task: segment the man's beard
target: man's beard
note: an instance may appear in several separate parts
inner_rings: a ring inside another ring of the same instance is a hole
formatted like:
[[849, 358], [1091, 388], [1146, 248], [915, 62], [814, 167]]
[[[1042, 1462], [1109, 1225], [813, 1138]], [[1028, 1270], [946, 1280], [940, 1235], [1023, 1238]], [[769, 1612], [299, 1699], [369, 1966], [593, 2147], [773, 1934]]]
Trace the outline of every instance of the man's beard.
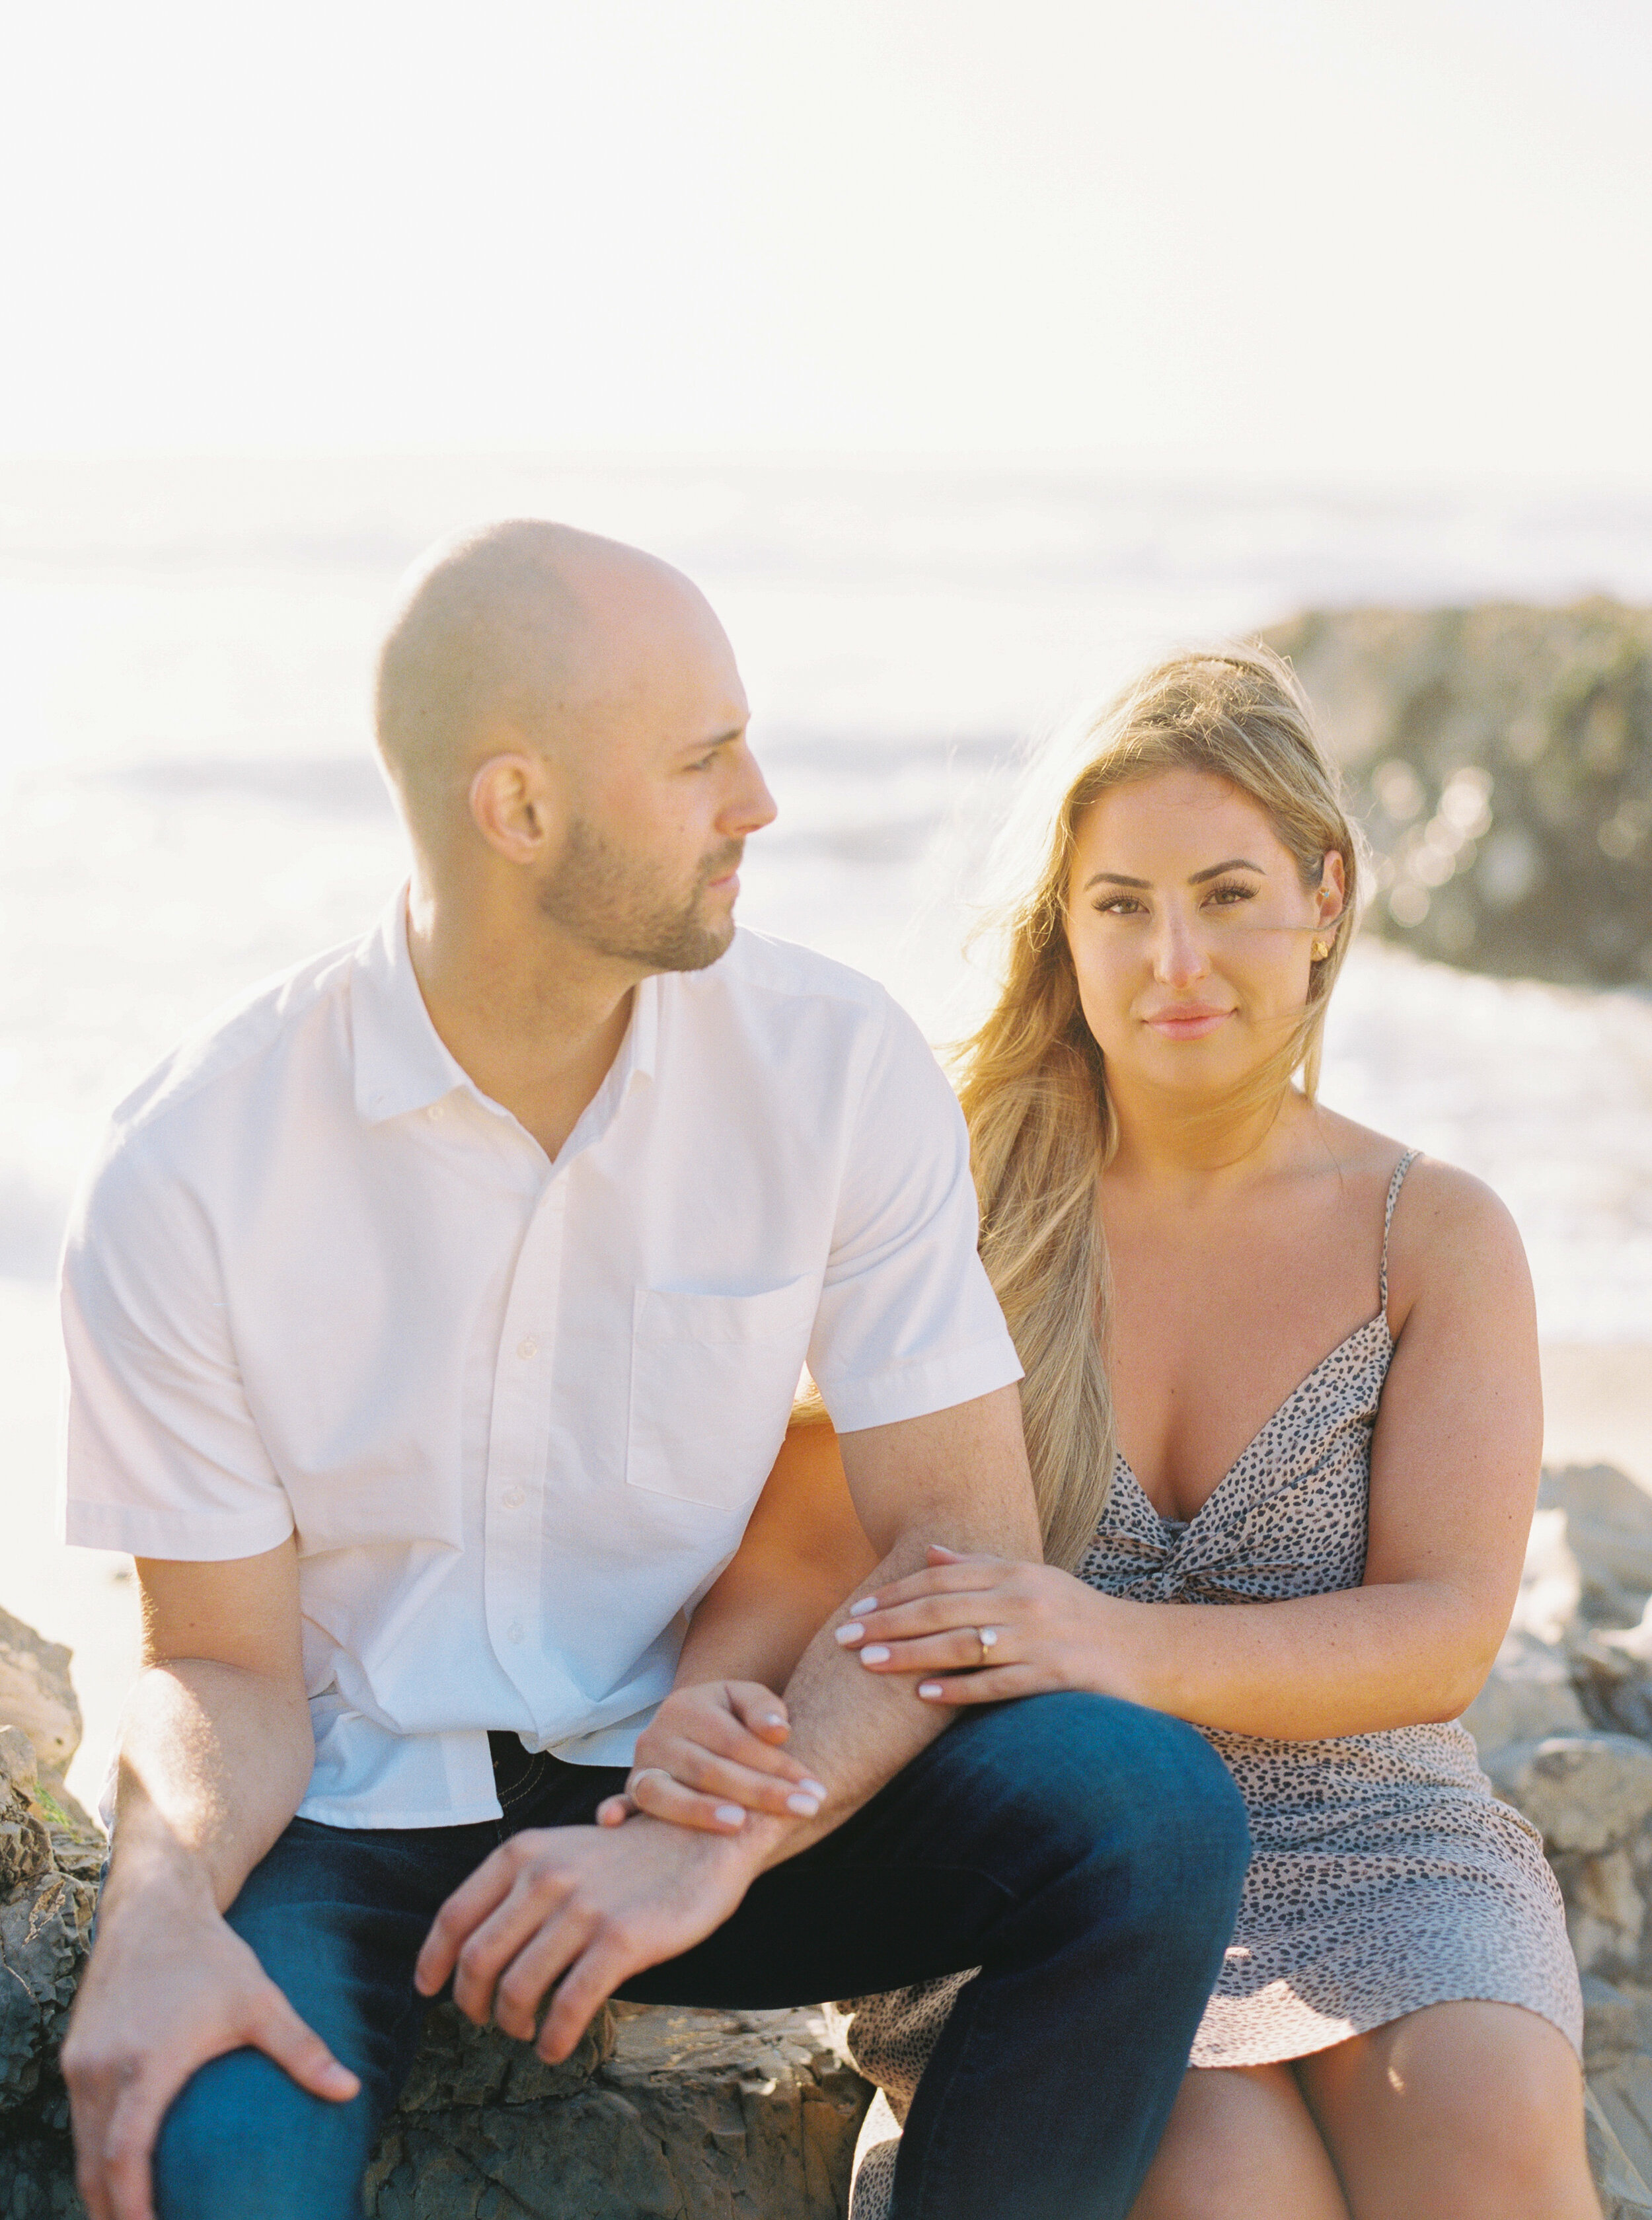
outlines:
[[592, 952], [641, 967], [648, 971], [692, 971], [708, 967], [723, 955], [733, 936], [732, 920], [708, 924], [700, 913], [708, 885], [739, 866], [744, 842], [731, 839], [706, 859], [686, 897], [668, 892], [658, 876], [633, 862], [583, 820], [574, 820], [555, 869], [539, 892], [539, 907], [545, 916]]

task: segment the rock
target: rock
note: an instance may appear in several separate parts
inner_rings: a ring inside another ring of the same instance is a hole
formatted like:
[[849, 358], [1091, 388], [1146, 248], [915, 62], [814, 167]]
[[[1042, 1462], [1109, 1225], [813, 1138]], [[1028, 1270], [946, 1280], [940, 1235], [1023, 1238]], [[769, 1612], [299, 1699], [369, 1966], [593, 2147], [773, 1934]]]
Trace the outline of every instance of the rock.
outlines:
[[[1652, 2063], [1643, 2057], [1629, 2061], [1585, 2086], [1586, 2148], [1595, 2185], [1601, 2198], [1603, 2220], [1652, 2220], [1652, 2188], [1647, 2181], [1646, 2166], [1652, 2166], [1652, 2142], [1647, 2135], [1647, 2073]], [[1636, 2164], [1634, 2152], [1639, 2151], [1646, 2165]]]
[[1498, 1791], [1540, 1827], [1549, 1851], [1602, 1854], [1629, 1842], [1638, 1834], [1652, 1809], [1652, 1748], [1630, 1737], [1590, 1732], [1575, 1736], [1556, 1736], [1489, 1753], [1485, 1763]]
[[1563, 1513], [1565, 1543], [1579, 1579], [1578, 1613], [1589, 1626], [1625, 1627], [1639, 1622], [1652, 1594], [1652, 1500], [1633, 1479], [1612, 1467], [1599, 1465], [1544, 1469], [1538, 1500], [1539, 1518]]
[[0, 1729], [0, 1901], [9, 1897], [34, 1880], [52, 1863], [52, 1845], [36, 1796], [37, 1772], [33, 1747], [19, 1729], [9, 1726]]
[[402, 2114], [491, 2105], [517, 2105], [567, 2096], [582, 2087], [614, 2053], [616, 2038], [614, 2011], [605, 2007], [569, 2059], [558, 2066], [545, 2065], [528, 2046], [494, 2028], [477, 2030], [450, 2003], [442, 2003], [430, 2011], [416, 2061], [397, 2109]]
[[1319, 712], [1328, 743], [1343, 763], [1353, 808], [1368, 832], [1378, 868], [1367, 927], [1446, 963], [1569, 984], [1624, 985], [1652, 982], [1652, 614], [1597, 597], [1562, 610], [1500, 605], [1432, 612], [1375, 609], [1311, 612], [1269, 632], [1272, 644], [1293, 660]]
[[79, 1745], [82, 1730], [81, 1712], [69, 1675], [72, 1652], [63, 1645], [47, 1642], [21, 1621], [0, 1609], [0, 1724], [17, 1726], [28, 1737], [48, 1787], [59, 1780]]
[[[513, 2097], [514, 2061], [489, 2101], [476, 2106], [404, 2100], [387, 2130], [369, 2177], [367, 2205], [373, 2220], [485, 2220], [516, 2211], [560, 2220], [839, 2220], [845, 2208], [856, 2135], [870, 2092], [832, 2045], [823, 2015], [807, 2011], [728, 2013], [620, 2007], [611, 2051], [595, 2044], [591, 2072], [556, 2092]], [[477, 2042], [473, 2032], [458, 2036], [461, 2054]]]
[[1587, 1734], [1591, 1724], [1574, 1687], [1568, 1659], [1556, 1649], [1523, 1629], [1512, 1629], [1501, 1647], [1484, 1688], [1462, 1718], [1483, 1755], [1499, 1751], [1512, 1744], [1536, 1743], [1555, 1735]]
[[54, 2061], [86, 1950], [97, 1895], [91, 1884], [50, 1866], [0, 1905], [0, 2138], [5, 2135], [5, 2116], [22, 2106], [41, 2089], [43, 2071]]

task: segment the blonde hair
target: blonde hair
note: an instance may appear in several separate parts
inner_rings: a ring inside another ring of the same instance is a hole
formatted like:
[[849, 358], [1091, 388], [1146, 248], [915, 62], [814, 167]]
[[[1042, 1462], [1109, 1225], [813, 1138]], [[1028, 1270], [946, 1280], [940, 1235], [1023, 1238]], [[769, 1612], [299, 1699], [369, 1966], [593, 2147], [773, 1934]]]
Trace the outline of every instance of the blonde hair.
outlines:
[[1073, 1569], [1105, 1511], [1116, 1447], [1106, 1360], [1110, 1291], [1097, 1183], [1118, 1143], [1102, 1054], [1084, 1020], [1066, 930], [1067, 899], [1078, 832], [1086, 813], [1105, 791], [1169, 769], [1193, 769], [1222, 776], [1261, 806], [1310, 887], [1318, 882], [1327, 850], [1342, 856], [1348, 896], [1341, 920], [1323, 928], [1330, 952], [1311, 962], [1307, 999], [1286, 1041], [1215, 1113], [1223, 1119], [1281, 1099], [1296, 1072], [1311, 1100], [1318, 1081], [1326, 1002], [1346, 953], [1358, 875], [1358, 842], [1341, 805], [1337, 773], [1318, 744], [1308, 702], [1288, 664], [1262, 645], [1179, 655], [1157, 665], [1084, 728], [1082, 766], [1064, 784], [1036, 882], [1003, 917], [1002, 983], [992, 1012], [960, 1052], [960, 1085], [982, 1213], [981, 1251], [1025, 1371], [1022, 1407], [1048, 1562]]

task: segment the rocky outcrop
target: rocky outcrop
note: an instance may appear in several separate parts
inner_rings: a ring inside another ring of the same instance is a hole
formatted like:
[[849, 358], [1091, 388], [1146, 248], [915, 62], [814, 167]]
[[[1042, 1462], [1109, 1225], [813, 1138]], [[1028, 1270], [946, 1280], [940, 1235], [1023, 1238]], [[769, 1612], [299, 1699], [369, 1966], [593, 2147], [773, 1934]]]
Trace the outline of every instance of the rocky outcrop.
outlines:
[[1566, 1900], [1568, 1930], [1584, 1977], [1590, 2150], [1609, 2220], [1652, 2220], [1652, 1499], [1627, 1476], [1608, 1467], [1545, 1472], [1513, 1623], [1486, 1687], [1465, 1717], [1494, 1786], [1539, 1827]]
[[567, 2067], [547, 2070], [508, 2037], [473, 2030], [450, 2008], [436, 2014], [412, 2081], [383, 2138], [369, 2179], [367, 2205], [373, 2220], [483, 2220], [521, 2212], [561, 2220], [838, 2220], [845, 2211], [855, 2140], [870, 2092], [836, 2047], [820, 2012], [720, 2012], [616, 2006]]
[[1652, 983], [1652, 614], [1596, 598], [1562, 610], [1495, 604], [1462, 611], [1312, 611], [1269, 633], [1270, 642], [1291, 658], [1312, 698], [1375, 852], [1377, 880], [1366, 926], [1433, 958], [1499, 975], [1604, 986]]
[[82, 1830], [91, 1824], [63, 1789], [64, 1774], [79, 1744], [82, 1730], [81, 1712], [70, 1675], [71, 1652], [65, 1646], [47, 1642], [28, 1625], [0, 1608], [0, 1723], [20, 1730], [31, 1745], [36, 1773], [35, 1794], [47, 1808]]

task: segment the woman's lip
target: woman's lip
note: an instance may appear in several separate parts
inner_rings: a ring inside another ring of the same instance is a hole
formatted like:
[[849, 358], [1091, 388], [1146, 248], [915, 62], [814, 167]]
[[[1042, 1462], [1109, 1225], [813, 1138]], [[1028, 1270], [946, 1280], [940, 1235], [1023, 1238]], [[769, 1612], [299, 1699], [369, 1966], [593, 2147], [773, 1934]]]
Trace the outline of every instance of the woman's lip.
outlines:
[[1229, 1010], [1197, 1006], [1167, 1008], [1150, 1014], [1144, 1022], [1163, 1034], [1177, 1038], [1194, 1038], [1201, 1037], [1213, 1030], [1232, 1013]]

